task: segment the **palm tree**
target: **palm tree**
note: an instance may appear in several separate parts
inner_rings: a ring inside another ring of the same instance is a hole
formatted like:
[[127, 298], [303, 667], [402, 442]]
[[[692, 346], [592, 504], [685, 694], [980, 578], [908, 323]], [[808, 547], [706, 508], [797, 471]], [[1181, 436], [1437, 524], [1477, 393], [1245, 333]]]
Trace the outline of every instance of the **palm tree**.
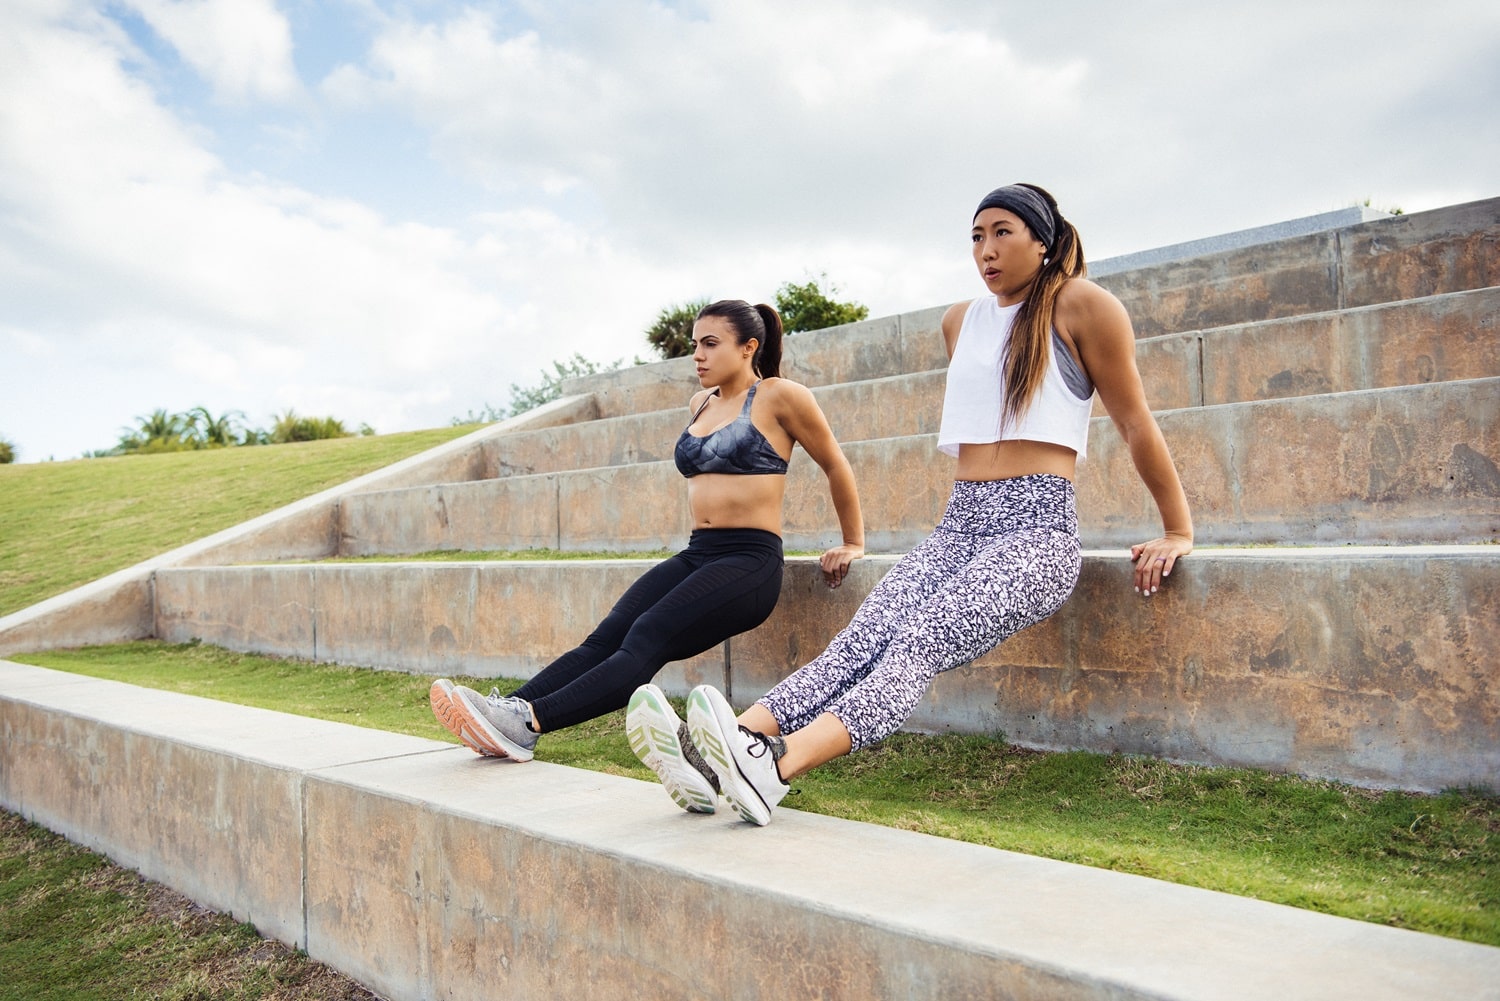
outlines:
[[198, 406], [189, 411], [185, 416], [188, 426], [192, 435], [201, 447], [225, 447], [237, 444], [237, 432], [245, 415], [241, 411], [227, 411], [215, 418], [206, 407]]
[[148, 415], [137, 417], [137, 426], [123, 428], [117, 448], [120, 452], [161, 451], [177, 450], [184, 447], [184, 435], [190, 428], [184, 415], [170, 413], [164, 409], [159, 408]]

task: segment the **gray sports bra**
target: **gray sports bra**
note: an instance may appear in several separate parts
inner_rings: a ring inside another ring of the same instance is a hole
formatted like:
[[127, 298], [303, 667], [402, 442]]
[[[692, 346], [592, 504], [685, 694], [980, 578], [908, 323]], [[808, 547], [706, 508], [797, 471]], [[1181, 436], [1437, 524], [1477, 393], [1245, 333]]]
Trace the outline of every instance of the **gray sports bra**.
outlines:
[[[708, 473], [747, 474], [787, 474], [788, 464], [751, 421], [751, 407], [759, 382], [749, 389], [740, 414], [731, 423], [704, 436], [695, 436], [685, 427], [676, 444], [674, 458], [677, 469], [685, 477]], [[716, 388], [694, 414], [689, 423], [689, 428], [718, 392]]]

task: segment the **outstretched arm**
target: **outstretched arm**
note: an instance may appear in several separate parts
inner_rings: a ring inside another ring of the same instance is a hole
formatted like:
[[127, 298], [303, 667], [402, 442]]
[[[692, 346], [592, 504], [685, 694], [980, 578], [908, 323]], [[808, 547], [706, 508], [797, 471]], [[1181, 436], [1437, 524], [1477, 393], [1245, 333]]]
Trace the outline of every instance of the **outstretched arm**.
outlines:
[[1193, 547], [1193, 526], [1188, 502], [1163, 435], [1148, 406], [1135, 358], [1135, 339], [1129, 318], [1122, 304], [1106, 290], [1087, 281], [1070, 281], [1059, 293], [1056, 315], [1057, 329], [1071, 339], [1110, 416], [1127, 447], [1136, 470], [1155, 501], [1163, 524], [1163, 536], [1131, 546], [1135, 590], [1148, 595], [1157, 591], [1163, 577], [1169, 575], [1177, 559], [1190, 553]]
[[834, 436], [822, 411], [809, 389], [797, 383], [780, 380], [777, 387], [778, 419], [789, 434], [823, 470], [828, 481], [831, 497], [840, 525], [843, 543], [826, 551], [819, 560], [828, 587], [838, 587], [844, 579], [852, 562], [864, 555], [864, 528], [856, 483], [852, 469]]

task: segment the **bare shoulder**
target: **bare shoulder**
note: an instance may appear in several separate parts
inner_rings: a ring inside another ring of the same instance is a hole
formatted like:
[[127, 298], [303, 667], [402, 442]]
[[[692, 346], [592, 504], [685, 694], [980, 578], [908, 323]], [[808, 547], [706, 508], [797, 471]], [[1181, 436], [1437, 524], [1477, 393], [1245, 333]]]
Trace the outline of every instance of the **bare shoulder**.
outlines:
[[691, 396], [687, 406], [690, 411], [696, 411], [713, 393], [714, 389], [700, 389]]
[[805, 405], [813, 399], [811, 391], [803, 384], [781, 377], [768, 377], [760, 381], [757, 390], [757, 398], [762, 399], [779, 409], [783, 407], [796, 407]]
[[1105, 333], [1123, 328], [1127, 333], [1130, 329], [1130, 322], [1124, 306], [1114, 294], [1094, 282], [1081, 278], [1067, 280], [1059, 290], [1055, 307], [1055, 323], [1061, 330], [1076, 340], [1097, 332]]
[[959, 302], [955, 302], [946, 309], [941, 320], [941, 327], [946, 337], [951, 331], [955, 336], [961, 326], [964, 317], [973, 300], [965, 300]]
[[947, 353], [951, 359], [960, 333], [965, 315], [974, 300], [967, 300], [953, 303], [945, 310], [941, 322], [941, 330], [944, 340]]
[[1060, 308], [1066, 306], [1089, 309], [1110, 308], [1111, 306], [1123, 309], [1123, 306], [1115, 295], [1105, 288], [1086, 278], [1072, 278], [1064, 282], [1058, 293], [1057, 303]]

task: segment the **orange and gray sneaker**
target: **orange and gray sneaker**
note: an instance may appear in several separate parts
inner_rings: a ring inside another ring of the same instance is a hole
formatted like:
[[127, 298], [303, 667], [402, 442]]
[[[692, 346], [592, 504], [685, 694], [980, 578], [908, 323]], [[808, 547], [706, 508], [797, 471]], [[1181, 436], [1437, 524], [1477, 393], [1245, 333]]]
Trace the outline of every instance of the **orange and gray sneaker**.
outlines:
[[510, 758], [518, 762], [531, 761], [540, 735], [529, 727], [532, 714], [530, 704], [519, 698], [501, 696], [498, 688], [493, 688], [489, 696], [482, 696], [475, 690], [453, 683], [447, 679], [437, 679], [430, 688], [429, 699], [436, 718], [468, 747], [481, 755]]

